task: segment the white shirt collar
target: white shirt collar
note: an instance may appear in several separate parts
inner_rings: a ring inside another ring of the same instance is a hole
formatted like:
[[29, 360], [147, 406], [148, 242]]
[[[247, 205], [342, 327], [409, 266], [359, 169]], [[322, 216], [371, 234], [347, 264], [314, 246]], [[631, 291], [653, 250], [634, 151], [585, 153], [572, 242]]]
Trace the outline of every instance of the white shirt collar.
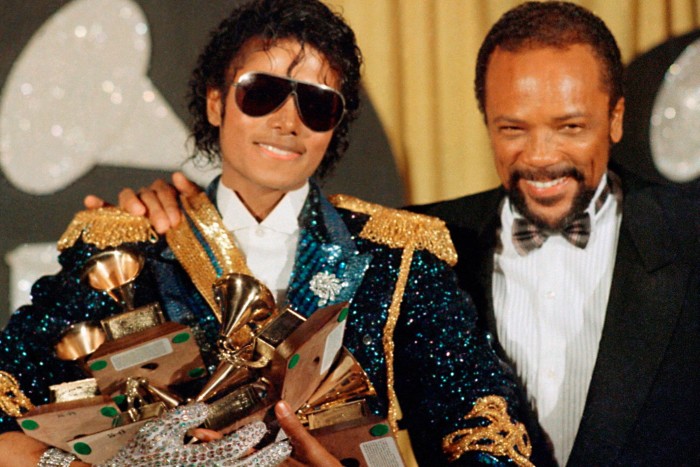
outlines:
[[308, 181], [300, 188], [286, 193], [283, 197], [263, 221], [259, 223], [246, 207], [235, 192], [219, 181], [216, 194], [217, 205], [222, 216], [224, 224], [228, 230], [234, 232], [241, 229], [262, 226], [274, 231], [287, 234], [294, 234], [298, 229], [298, 219], [310, 189]]

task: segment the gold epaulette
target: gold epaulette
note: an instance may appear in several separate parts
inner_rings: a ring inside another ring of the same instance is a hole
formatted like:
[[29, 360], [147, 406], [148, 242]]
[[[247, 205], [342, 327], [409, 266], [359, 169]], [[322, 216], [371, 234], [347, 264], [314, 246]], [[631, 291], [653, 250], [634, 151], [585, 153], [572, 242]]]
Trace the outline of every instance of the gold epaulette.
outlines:
[[371, 216], [360, 234], [362, 238], [394, 248], [405, 248], [409, 245], [416, 249], [425, 249], [453, 267], [457, 261], [457, 254], [451, 240], [449, 232], [442, 220], [429, 216], [391, 208], [364, 201], [348, 195], [334, 195], [328, 198], [335, 207], [365, 214]]
[[147, 241], [154, 242], [159, 238], [151, 226], [147, 218], [130, 214], [116, 207], [106, 207], [93, 210], [85, 210], [77, 213], [59, 240], [57, 245], [59, 252], [71, 247], [80, 239], [86, 243], [93, 244], [101, 249], [118, 246], [123, 243], [132, 242], [143, 242]]
[[478, 399], [469, 414], [463, 418], [468, 419], [483, 419], [489, 422], [488, 425], [462, 429], [443, 437], [443, 451], [449, 456], [449, 460], [453, 461], [461, 457], [464, 453], [472, 451], [480, 451], [489, 453], [499, 457], [507, 457], [520, 467], [535, 467], [529, 460], [532, 450], [526, 430], [523, 424], [518, 422], [513, 422], [507, 412], [507, 402], [500, 396], [491, 395]]

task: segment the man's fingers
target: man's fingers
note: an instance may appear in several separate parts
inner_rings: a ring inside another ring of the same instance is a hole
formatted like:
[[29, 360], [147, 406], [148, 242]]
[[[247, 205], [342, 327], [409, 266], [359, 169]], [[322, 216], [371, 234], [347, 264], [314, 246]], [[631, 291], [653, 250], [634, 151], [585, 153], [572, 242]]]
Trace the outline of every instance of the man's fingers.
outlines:
[[188, 196], [192, 196], [197, 194], [203, 191], [198, 185], [192, 182], [181, 172], [175, 172], [172, 176], [173, 185], [179, 193]]
[[220, 432], [213, 430], [202, 428], [196, 428], [189, 431], [190, 435], [194, 437], [201, 441], [205, 442], [209, 442], [221, 439], [224, 437]]
[[158, 179], [152, 183], [148, 189], [142, 191], [150, 190], [155, 197], [148, 199], [147, 207], [149, 212], [153, 209], [162, 210], [168, 221], [168, 229], [176, 226], [179, 224], [181, 217], [178, 201], [179, 191], [177, 188], [161, 179]]
[[146, 213], [146, 208], [139, 198], [139, 197], [133, 190], [129, 188], [125, 188], [119, 193], [118, 198], [118, 203], [120, 208], [123, 209], [133, 215], [140, 216], [144, 216]]
[[87, 195], [83, 201], [84, 207], [87, 209], [97, 209], [103, 207], [109, 206], [109, 203], [107, 203], [101, 198], [95, 195]]
[[327, 451], [306, 429], [291, 410], [290, 406], [284, 401], [280, 401], [275, 406], [275, 413], [279, 422], [281, 427], [289, 438], [294, 449], [293, 456], [308, 465], [322, 467], [331, 466], [341, 466], [340, 462]]

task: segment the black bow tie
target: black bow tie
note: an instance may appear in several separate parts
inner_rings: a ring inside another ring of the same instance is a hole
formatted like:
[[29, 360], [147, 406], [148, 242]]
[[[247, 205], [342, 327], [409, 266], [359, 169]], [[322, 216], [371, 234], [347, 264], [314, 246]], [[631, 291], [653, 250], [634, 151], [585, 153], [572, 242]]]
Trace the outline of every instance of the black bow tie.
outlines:
[[[591, 227], [591, 218], [588, 212], [580, 212], [560, 231], [544, 230], [524, 218], [514, 218], [512, 229], [512, 240], [517, 252], [523, 257], [531, 251], [541, 247], [550, 235], [558, 233], [573, 245], [582, 249], [586, 247], [590, 237]], [[599, 213], [610, 194], [619, 200], [621, 196], [621, 191], [619, 179], [614, 173], [608, 172], [606, 184], [593, 204], [595, 213]]]
[[[523, 218], [517, 218], [513, 220], [512, 233], [512, 240], [516, 250], [521, 256], [525, 256], [531, 251], [541, 247], [549, 236], [555, 232], [541, 229], [530, 221]], [[584, 249], [588, 242], [590, 236], [591, 224], [590, 216], [587, 212], [580, 213], [559, 232], [566, 240], [576, 247]]]

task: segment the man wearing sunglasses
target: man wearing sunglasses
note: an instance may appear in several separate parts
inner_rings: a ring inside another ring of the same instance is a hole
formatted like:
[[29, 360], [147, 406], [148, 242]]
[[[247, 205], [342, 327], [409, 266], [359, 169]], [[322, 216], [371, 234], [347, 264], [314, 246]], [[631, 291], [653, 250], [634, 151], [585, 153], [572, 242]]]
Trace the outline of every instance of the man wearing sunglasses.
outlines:
[[[280, 304], [308, 317], [320, 307], [350, 301], [350, 308], [343, 342], [366, 371], [378, 395], [370, 400], [370, 411], [387, 419], [390, 430], [408, 429], [418, 461], [424, 465], [504, 461], [527, 465], [530, 448], [526, 430], [517, 422], [519, 395], [509, 372], [492, 351], [485, 335], [476, 328], [476, 313], [468, 296], [458, 290], [451, 266], [456, 259], [447, 228], [437, 219], [387, 208], [350, 197], [325, 198], [311, 177], [326, 175], [346, 150], [348, 126], [357, 115], [361, 57], [352, 30], [323, 4], [314, 0], [255, 0], [234, 11], [215, 31], [193, 74], [189, 107], [194, 120], [192, 130], [198, 157], [221, 164], [222, 174], [206, 189], [206, 196], [188, 192], [177, 215], [185, 219], [163, 240], [150, 245], [133, 226], [144, 220], [130, 217], [127, 225], [105, 219], [109, 209], [84, 213], [74, 221], [61, 243], [63, 269], [57, 276], [42, 279], [35, 288], [34, 303], [13, 316], [0, 341], [0, 368], [18, 381], [18, 390], [37, 404], [47, 402], [46, 386], [75, 376], [75, 368], [52, 359], [51, 340], [65, 325], [111, 313], [102, 298], [74, 280], [85, 260], [100, 250], [97, 245], [125, 243], [147, 255], [141, 288], [155, 293], [170, 319], [181, 321], [197, 329], [204, 358], [211, 368], [216, 362], [212, 344], [216, 341], [218, 326], [205, 300], [214, 278], [238, 258], [245, 261], [232, 267], [256, 277], [269, 288]], [[293, 438], [296, 455], [316, 465], [330, 465], [327, 457], [314, 460], [304, 456], [325, 455], [316, 445]], [[2, 413], [0, 421], [3, 430], [17, 429], [12, 416]], [[1, 449], [18, 449], [18, 444], [4, 442]], [[5, 407], [20, 399], [4, 397]], [[404, 413], [400, 421], [398, 402]]]
[[[456, 267], [461, 286], [471, 294], [502, 355], [514, 365], [528, 389], [530, 402], [552, 443], [557, 462], [569, 465], [697, 465], [699, 451], [687, 448], [698, 439], [698, 307], [698, 198], [643, 182], [608, 160], [611, 145], [622, 138], [622, 65], [615, 39], [601, 20], [587, 10], [567, 2], [529, 2], [506, 13], [490, 31], [481, 48], [477, 68], [477, 96], [490, 134], [502, 187], [487, 192], [412, 209], [446, 220], [461, 259]], [[128, 189], [120, 196], [123, 206], [143, 212], [146, 205], [154, 223], [161, 230], [180, 219], [172, 208], [173, 188], [159, 181], [138, 197]], [[187, 192], [198, 189], [179, 174], [173, 178], [176, 189]]]

